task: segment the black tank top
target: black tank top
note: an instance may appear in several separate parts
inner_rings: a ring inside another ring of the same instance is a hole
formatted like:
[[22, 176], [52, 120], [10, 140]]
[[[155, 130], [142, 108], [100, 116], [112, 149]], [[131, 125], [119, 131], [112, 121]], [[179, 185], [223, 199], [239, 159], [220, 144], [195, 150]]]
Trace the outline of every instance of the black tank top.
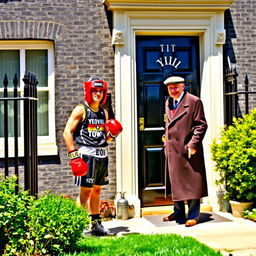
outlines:
[[81, 145], [97, 147], [104, 147], [108, 145], [106, 141], [105, 126], [106, 119], [104, 110], [100, 107], [98, 112], [95, 112], [91, 109], [85, 104], [84, 103], [80, 105], [83, 105], [85, 109], [85, 118], [77, 127], [73, 135], [74, 135], [74, 139], [76, 143], [76, 144]]

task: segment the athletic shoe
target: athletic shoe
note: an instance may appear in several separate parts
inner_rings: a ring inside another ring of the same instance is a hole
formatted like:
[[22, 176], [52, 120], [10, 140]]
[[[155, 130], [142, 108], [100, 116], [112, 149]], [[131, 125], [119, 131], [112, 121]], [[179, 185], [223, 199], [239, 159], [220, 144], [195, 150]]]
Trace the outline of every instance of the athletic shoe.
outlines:
[[103, 236], [112, 235], [109, 231], [105, 229], [101, 222], [102, 221], [93, 221], [92, 224], [91, 229], [91, 233], [96, 236]]

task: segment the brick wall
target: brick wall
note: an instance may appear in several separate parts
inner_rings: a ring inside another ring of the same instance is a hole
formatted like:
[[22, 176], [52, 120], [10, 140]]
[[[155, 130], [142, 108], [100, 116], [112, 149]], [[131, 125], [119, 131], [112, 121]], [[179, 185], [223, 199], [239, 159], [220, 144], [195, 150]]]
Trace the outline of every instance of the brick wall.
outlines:
[[[238, 89], [242, 91], [244, 88], [244, 83], [246, 74], [248, 75], [249, 81], [249, 90], [256, 91], [256, 39], [256, 0], [235, 0], [232, 5], [230, 10], [226, 11], [225, 16], [225, 21], [227, 32], [227, 42], [225, 50], [230, 59], [232, 65], [236, 66], [238, 74]], [[256, 95], [251, 94], [249, 97], [249, 101], [250, 105], [249, 109], [256, 108]], [[245, 113], [244, 95], [239, 95], [239, 106], [242, 113]]]
[[[82, 83], [93, 75], [97, 75], [110, 82], [110, 90], [114, 105], [114, 56], [108, 19], [101, 0], [24, 0], [10, 1], [0, 1], [0, 40], [17, 39], [45, 39], [55, 41], [55, 52], [56, 120], [57, 143], [59, 152], [59, 157], [47, 157], [39, 159], [39, 191], [50, 190], [75, 196], [79, 190], [73, 184], [71, 172], [66, 155], [66, 149], [62, 138], [62, 134], [65, 123], [72, 109], [78, 101], [82, 100], [83, 91]], [[242, 91], [245, 75], [248, 74], [251, 89], [256, 91], [256, 39], [256, 8], [256, 0], [235, 0], [230, 10], [226, 12], [225, 21], [227, 32], [227, 43], [224, 50], [230, 58], [231, 64], [235, 65], [239, 74], [238, 83]], [[116, 192], [115, 157], [115, 142], [109, 145], [110, 162], [109, 166], [110, 176], [110, 185], [104, 188], [103, 198], [113, 198]], [[256, 106], [256, 96], [250, 96], [251, 108]], [[244, 99], [240, 98], [241, 111], [243, 111]]]
[[[105, 9], [101, 0], [24, 0], [20, 1], [0, 1], [0, 40], [17, 39], [42, 39], [53, 40], [55, 45], [55, 81], [56, 129], [59, 157], [45, 157], [39, 159], [39, 191], [49, 190], [59, 193], [63, 193], [76, 196], [79, 189], [74, 186], [66, 150], [62, 137], [63, 130], [67, 119], [74, 106], [83, 99], [83, 81], [88, 80], [92, 75], [96, 75], [108, 81], [110, 85], [110, 92], [112, 95], [112, 102], [114, 105], [114, 58], [109, 25]], [[116, 183], [115, 166], [115, 143], [111, 141], [109, 148], [110, 164], [109, 162], [110, 184], [104, 188], [102, 198], [113, 198], [116, 192], [115, 181]]]

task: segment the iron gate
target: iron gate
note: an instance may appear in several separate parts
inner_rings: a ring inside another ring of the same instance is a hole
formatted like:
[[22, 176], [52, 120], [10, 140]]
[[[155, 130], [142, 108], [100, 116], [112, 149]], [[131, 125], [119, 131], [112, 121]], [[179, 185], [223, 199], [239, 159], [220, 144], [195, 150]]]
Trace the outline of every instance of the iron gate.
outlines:
[[13, 97], [9, 97], [8, 86], [9, 81], [8, 80], [7, 74], [5, 74], [3, 82], [3, 98], [0, 98], [0, 101], [3, 101], [4, 119], [4, 169], [5, 177], [9, 175], [10, 160], [9, 155], [9, 138], [8, 133], [9, 129], [8, 116], [8, 103], [13, 102], [14, 123], [13, 124], [14, 129], [13, 133], [14, 145], [14, 170], [15, 174], [18, 178], [17, 183], [19, 183], [19, 169], [20, 161], [18, 139], [18, 101], [24, 101], [24, 106], [23, 110], [24, 116], [23, 128], [24, 132], [24, 189], [29, 191], [31, 195], [38, 195], [38, 173], [37, 136], [37, 86], [38, 82], [36, 76], [29, 72], [25, 72], [23, 80], [24, 82], [24, 92], [23, 97], [18, 97], [18, 87], [17, 89], [18, 81], [17, 74], [14, 75], [13, 84]]

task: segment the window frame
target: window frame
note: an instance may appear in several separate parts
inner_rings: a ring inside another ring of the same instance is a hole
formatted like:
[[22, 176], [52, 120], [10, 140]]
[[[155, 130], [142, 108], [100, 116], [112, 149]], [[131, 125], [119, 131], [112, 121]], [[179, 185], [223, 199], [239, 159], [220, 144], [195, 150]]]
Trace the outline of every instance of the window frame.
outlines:
[[[24, 88], [24, 84], [23, 79], [26, 67], [25, 66], [26, 61], [25, 56], [25, 50], [47, 50], [48, 54], [48, 87], [40, 87], [39, 83], [37, 87], [38, 92], [48, 91], [48, 114], [49, 136], [38, 136], [38, 156], [53, 155], [57, 155], [58, 153], [56, 142], [55, 112], [55, 74], [54, 70], [55, 66], [54, 61], [54, 44], [52, 41], [34, 40], [7, 40], [1, 41], [0, 39], [0, 50], [20, 50], [20, 75], [19, 79], [20, 83], [20, 87], [18, 89], [19, 94], [23, 97]], [[18, 138], [19, 146], [19, 156], [24, 156], [24, 143], [23, 120], [23, 103], [21, 100], [21, 110], [20, 117], [21, 115], [20, 123], [21, 137]], [[13, 137], [8, 138], [9, 150], [9, 157], [14, 157], [14, 146]], [[4, 147], [0, 147], [0, 158], [4, 158]], [[0, 139], [0, 143], [4, 146], [4, 137]], [[13, 78], [7, 78], [11, 81]], [[0, 90], [3, 91], [2, 87]], [[9, 89], [10, 91], [13, 89]]]

